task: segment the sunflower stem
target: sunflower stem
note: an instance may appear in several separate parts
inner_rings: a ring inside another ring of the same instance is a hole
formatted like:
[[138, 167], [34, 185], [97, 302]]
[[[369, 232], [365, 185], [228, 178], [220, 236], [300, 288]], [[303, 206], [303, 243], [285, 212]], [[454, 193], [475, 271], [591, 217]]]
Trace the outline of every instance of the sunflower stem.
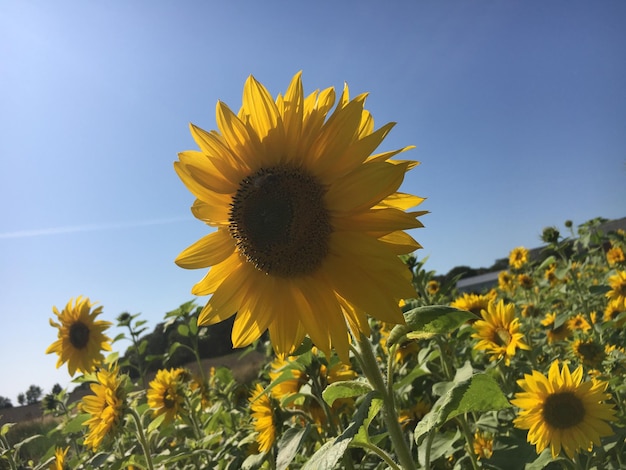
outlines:
[[129, 406], [129, 414], [131, 415], [135, 422], [137, 430], [137, 436], [145, 456], [147, 465], [149, 470], [154, 470], [151, 456], [150, 451], [146, 437], [140, 417], [135, 409]]
[[470, 429], [466, 419], [464, 415], [459, 415], [456, 419], [460, 425], [461, 429], [466, 441], [467, 445], [467, 453], [469, 456], [474, 470], [478, 470], [479, 468], [477, 457], [473, 449], [473, 436]]
[[369, 339], [360, 332], [358, 339], [358, 351], [363, 370], [372, 387], [381, 394], [383, 403], [383, 416], [392, 444], [393, 448], [402, 467], [406, 470], [415, 470], [416, 468], [407, 442], [403, 434], [402, 429], [399, 423], [395, 405], [394, 395], [386, 385], [381, 371], [376, 359]]

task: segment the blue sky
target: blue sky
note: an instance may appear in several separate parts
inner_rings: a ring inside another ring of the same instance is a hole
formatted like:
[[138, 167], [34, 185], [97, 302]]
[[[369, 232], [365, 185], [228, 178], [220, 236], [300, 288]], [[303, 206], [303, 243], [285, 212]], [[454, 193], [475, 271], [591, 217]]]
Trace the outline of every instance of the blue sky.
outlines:
[[67, 368], [55, 369], [56, 357], [43, 353], [57, 335], [48, 323], [53, 305], [62, 308], [72, 296], [85, 295], [105, 306], [102, 318], [113, 321], [120, 312], [140, 313], [153, 326], [169, 311], [191, 298], [190, 289], [205, 273], [180, 269], [172, 262], [178, 253], [208, 231], [188, 210], [193, 200], [171, 167], [179, 151], [196, 148], [188, 132], [188, 122], [214, 130], [217, 99], [239, 109], [244, 80], [251, 73], [274, 94], [285, 90], [293, 74], [302, 69], [305, 92], [348, 83], [352, 93], [371, 92], [366, 104], [379, 126], [392, 120], [398, 122], [380, 150], [417, 145], [409, 156], [423, 163], [406, 177], [403, 190], [428, 198], [421, 207], [432, 212], [422, 219], [426, 227], [413, 233], [424, 247], [418, 257], [429, 257], [426, 267], [443, 274], [456, 265], [489, 266], [517, 246], [537, 247], [541, 228], [571, 219], [576, 225], [596, 216], [618, 218], [626, 216], [626, 3], [622, 1], [462, 1], [224, 2], [89, 2], [4, 0], [0, 5], [0, 195], [2, 210], [0, 226], [0, 316], [0, 395], [15, 399], [33, 383], [49, 391], [54, 383], [69, 384]]

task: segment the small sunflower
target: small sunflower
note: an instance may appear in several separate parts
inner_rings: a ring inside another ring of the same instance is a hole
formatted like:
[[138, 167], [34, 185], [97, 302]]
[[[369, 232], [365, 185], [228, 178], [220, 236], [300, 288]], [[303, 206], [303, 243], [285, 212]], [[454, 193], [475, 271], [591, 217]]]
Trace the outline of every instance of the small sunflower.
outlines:
[[398, 421], [403, 429], [412, 429], [416, 426], [419, 421], [423, 419], [426, 414], [431, 410], [431, 405], [426, 401], [422, 400], [418, 400], [414, 405], [407, 409], [401, 410], [398, 415]]
[[82, 411], [92, 415], [84, 424], [89, 430], [85, 439], [84, 445], [96, 451], [106, 437], [114, 434], [121, 424], [126, 404], [126, 392], [124, 386], [125, 376], [120, 376], [118, 366], [114, 366], [110, 369], [100, 369], [97, 373], [97, 383], [89, 385], [94, 394], [83, 397], [81, 404]]
[[610, 266], [617, 264], [624, 263], [626, 260], [623, 250], [619, 247], [615, 246], [617, 247], [612, 247], [607, 251], [606, 255], [607, 261]]
[[593, 445], [601, 446], [600, 438], [612, 435], [613, 431], [607, 421], [615, 421], [615, 412], [611, 405], [603, 402], [611, 399], [610, 394], [605, 392], [609, 383], [593, 379], [583, 382], [583, 369], [581, 365], [571, 373], [566, 363], [560, 371], [558, 361], [554, 361], [549, 369], [548, 377], [537, 371], [525, 375], [523, 379], [516, 381], [524, 392], [518, 392], [510, 403], [522, 409], [512, 423], [519, 429], [529, 429], [527, 441], [536, 446], [537, 454], [541, 453], [545, 448], [550, 447], [553, 459], [557, 457], [563, 449], [571, 459], [581, 450], [592, 451]]
[[489, 305], [487, 310], [483, 310], [482, 315], [483, 319], [474, 322], [472, 326], [476, 331], [471, 337], [479, 339], [478, 343], [473, 348], [477, 350], [483, 350], [489, 354], [491, 360], [504, 358], [506, 366], [510, 364], [510, 360], [515, 354], [516, 348], [528, 350], [531, 348], [523, 340], [523, 334], [519, 332], [520, 328], [519, 319], [515, 317], [515, 305], [511, 303], [505, 305], [503, 299], [498, 302], [492, 301]]
[[450, 305], [456, 308], [472, 312], [478, 317], [480, 317], [482, 311], [487, 309], [491, 299], [488, 295], [482, 295], [470, 293], [463, 293], [462, 296], [453, 301]]
[[399, 257], [421, 247], [405, 230], [423, 226], [416, 218], [426, 212], [404, 212], [424, 199], [397, 191], [407, 171], [418, 163], [390, 159], [407, 148], [371, 155], [392, 128], [392, 122], [374, 131], [373, 117], [364, 109], [365, 93], [350, 100], [346, 85], [333, 112], [334, 88], [304, 96], [300, 72], [294, 76], [285, 94], [275, 98], [252, 76], [245, 82], [242, 107], [237, 115], [220, 101], [216, 109], [218, 131], [208, 132], [191, 125], [191, 134], [201, 150], [180, 152], [175, 168], [182, 181], [197, 199], [192, 208], [193, 215], [216, 229], [183, 251], [175, 261], [181, 267], [191, 269], [211, 267], [207, 275], [191, 289], [194, 295], [212, 295], [199, 316], [199, 325], [211, 325], [236, 314], [232, 335], [234, 347], [243, 347], [255, 341], [268, 329], [276, 355], [288, 355], [307, 335], [328, 356], [332, 347], [345, 362], [349, 356], [348, 324], [354, 333], [370, 334], [366, 313], [395, 324], [405, 323], [398, 300], [415, 297], [411, 273]]
[[603, 314], [603, 321], [607, 322], [611, 321], [615, 321], [615, 326], [619, 327], [623, 326], [626, 322], [626, 317], [619, 318], [624, 311], [626, 311], [621, 304], [615, 301], [613, 301], [608, 303]]
[[58, 329], [58, 339], [47, 348], [46, 354], [57, 353], [59, 357], [56, 365], [57, 369], [67, 361], [69, 374], [73, 376], [76, 371], [84, 373], [92, 372], [104, 359], [103, 351], [111, 351], [110, 338], [103, 333], [112, 323], [95, 319], [102, 313], [102, 305], [92, 310], [92, 305], [89, 299], [80, 296], [75, 299], [71, 299], [61, 313], [53, 306], [53, 313], [58, 316], [59, 324], [50, 319], [50, 325]]
[[591, 324], [590, 324], [581, 312], [568, 320], [568, 326], [571, 331], [580, 330], [584, 332], [588, 332], [591, 328]]
[[605, 294], [608, 298], [610, 303], [614, 303], [616, 306], [622, 310], [626, 310], [626, 271], [619, 271], [614, 275], [609, 277], [608, 282], [611, 289]]
[[257, 438], [258, 447], [260, 452], [268, 452], [271, 448], [276, 438], [276, 421], [274, 413], [274, 408], [271, 399], [260, 384], [257, 384], [249, 399], [253, 422], [254, 429], [258, 433]]
[[550, 286], [554, 286], [559, 282], [559, 278], [556, 274], [556, 264], [551, 264], [548, 268], [544, 273], [544, 277], [548, 282]]
[[605, 352], [605, 348], [592, 339], [582, 340], [584, 339], [577, 339], [572, 345], [572, 349], [575, 354], [583, 365], [589, 367], [596, 369], [601, 365], [606, 355]]
[[49, 465], [49, 470], [64, 470], [66, 467], [66, 460], [67, 454], [69, 450], [69, 447], [64, 448], [56, 447], [54, 455], [54, 461]]
[[509, 255], [509, 265], [514, 269], [520, 269], [528, 262], [529, 254], [528, 250], [523, 247], [517, 247], [512, 250]]
[[506, 292], [515, 290], [514, 278], [510, 272], [506, 271], [501, 271], [498, 275], [498, 287], [502, 290]]
[[517, 278], [518, 283], [522, 288], [527, 289], [527, 290], [532, 288], [534, 284], [532, 277], [526, 274], [519, 274]]
[[572, 335], [572, 332], [567, 321], [565, 321], [561, 324], [555, 328], [556, 320], [556, 313], [550, 312], [549, 311], [541, 322], [542, 325], [547, 328], [547, 333], [548, 343], [552, 343], [564, 340]]
[[282, 379], [272, 387], [271, 392], [272, 396], [279, 400], [292, 396], [298, 392], [303, 384], [307, 382], [308, 378], [305, 371], [301, 370], [295, 362], [288, 359], [282, 359], [278, 358], [271, 363], [271, 369], [269, 373], [270, 379], [273, 383], [279, 379]]
[[429, 280], [426, 286], [426, 291], [432, 296], [436, 295], [439, 291], [440, 289], [440, 285], [438, 281], [436, 280]]
[[148, 406], [153, 409], [153, 416], [165, 415], [164, 422], [169, 424], [184, 411], [184, 386], [183, 377], [187, 375], [183, 368], [177, 368], [168, 370], [164, 369], [158, 370], [154, 379], [150, 382], [147, 394], [147, 400]]
[[477, 456], [478, 460], [485, 459], [490, 459], [493, 454], [493, 448], [494, 440], [493, 435], [479, 430], [475, 432], [473, 442], [473, 448], [474, 452]]

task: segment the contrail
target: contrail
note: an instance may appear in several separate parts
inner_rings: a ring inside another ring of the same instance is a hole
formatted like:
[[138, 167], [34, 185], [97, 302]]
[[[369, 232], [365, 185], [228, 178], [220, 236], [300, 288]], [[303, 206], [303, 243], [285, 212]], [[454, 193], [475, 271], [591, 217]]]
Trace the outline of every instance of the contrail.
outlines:
[[146, 226], [172, 224], [173, 223], [187, 221], [192, 217], [182, 217], [178, 217], [136, 221], [102, 224], [94, 224], [74, 226], [57, 227], [40, 229], [25, 230], [0, 233], [0, 239], [21, 238], [65, 234], [84, 232], [110, 230], [140, 227]]

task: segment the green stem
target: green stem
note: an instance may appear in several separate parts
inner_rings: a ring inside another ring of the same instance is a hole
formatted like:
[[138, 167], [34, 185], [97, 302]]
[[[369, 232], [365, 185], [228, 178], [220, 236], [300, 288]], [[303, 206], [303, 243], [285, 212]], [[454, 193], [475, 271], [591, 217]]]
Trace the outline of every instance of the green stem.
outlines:
[[3, 444], [7, 451], [5, 455], [8, 455], [7, 459], [9, 463], [12, 470], [17, 470], [17, 465], [14, 458], [15, 449], [13, 449], [4, 435], [3, 434], [0, 438]]
[[427, 440], [425, 450], [425, 457], [424, 455], [425, 464], [424, 466], [426, 470], [430, 470], [430, 456], [431, 452], [432, 444], [434, 440], [435, 434], [434, 430], [432, 430], [428, 433]]
[[393, 460], [391, 456], [386, 452], [382, 449], [375, 445], [370, 442], [358, 442], [355, 446], [368, 450], [375, 454], [382, 460], [393, 470], [402, 470]]
[[129, 407], [129, 413], [133, 418], [136, 424], [137, 432], [138, 439], [143, 450], [147, 465], [149, 470], [154, 470], [154, 469], [148, 444], [140, 417], [134, 408]]
[[473, 437], [466, 419], [465, 419], [464, 415], [460, 415], [456, 418], [459, 423], [467, 444], [467, 452], [469, 456], [474, 470], [478, 470], [479, 468], [477, 457], [473, 449]]
[[383, 403], [383, 417], [393, 446], [401, 466], [406, 470], [415, 470], [416, 467], [407, 442], [403, 434], [396, 412], [393, 393], [389, 393], [373, 351], [372, 346], [368, 338], [361, 333], [358, 339], [360, 361], [363, 367], [363, 371], [373, 388], [380, 393]]

